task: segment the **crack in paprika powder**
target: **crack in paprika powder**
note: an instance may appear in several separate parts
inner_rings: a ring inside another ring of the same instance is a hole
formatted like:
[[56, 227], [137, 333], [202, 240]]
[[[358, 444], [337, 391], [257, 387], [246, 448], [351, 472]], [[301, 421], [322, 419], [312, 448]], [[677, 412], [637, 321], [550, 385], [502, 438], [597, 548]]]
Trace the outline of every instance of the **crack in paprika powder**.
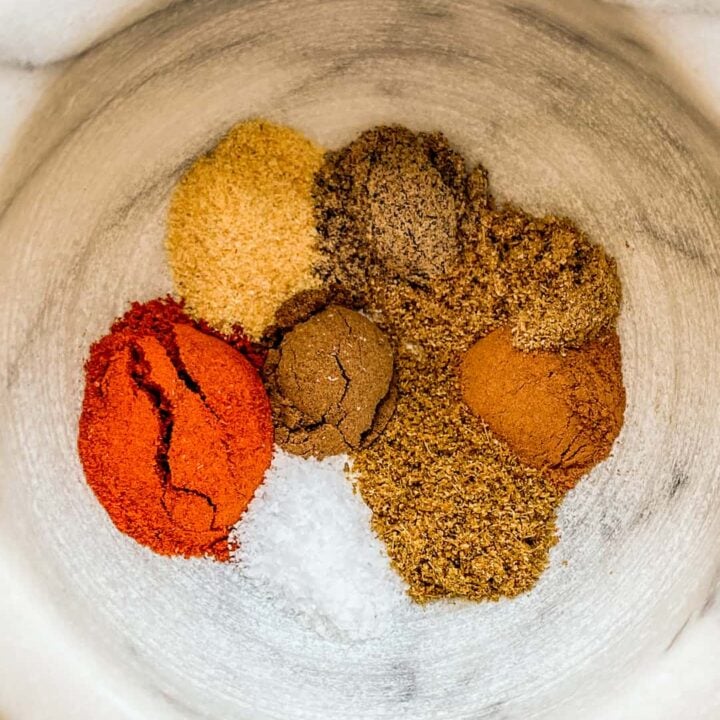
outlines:
[[169, 298], [135, 305], [113, 325], [110, 333], [92, 346], [86, 369], [86, 384], [78, 443], [86, 480], [118, 529], [162, 555], [210, 556], [220, 560], [229, 560], [228, 532], [245, 510], [271, 461], [273, 434], [269, 402], [256, 368], [262, 363], [263, 354], [238, 331], [228, 342], [187, 317], [178, 303]]
[[[192, 489], [175, 485], [172, 481], [172, 471], [169, 459], [169, 451], [171, 444], [174, 424], [172, 407], [169, 401], [165, 396], [161, 387], [152, 383], [148, 380], [149, 368], [144, 358], [142, 351], [134, 342], [131, 346], [131, 376], [139, 390], [145, 393], [157, 410], [159, 429], [159, 437], [156, 453], [156, 465], [161, 482], [165, 490], [162, 502], [168, 517], [172, 518], [172, 512], [165, 502], [168, 488], [176, 492], [183, 492], [204, 500], [213, 511], [213, 520], [210, 529], [217, 529], [214, 522], [216, 511], [216, 507], [210, 496]], [[197, 386], [185, 371], [185, 379], [178, 370], [178, 377], [183, 380], [188, 388]]]

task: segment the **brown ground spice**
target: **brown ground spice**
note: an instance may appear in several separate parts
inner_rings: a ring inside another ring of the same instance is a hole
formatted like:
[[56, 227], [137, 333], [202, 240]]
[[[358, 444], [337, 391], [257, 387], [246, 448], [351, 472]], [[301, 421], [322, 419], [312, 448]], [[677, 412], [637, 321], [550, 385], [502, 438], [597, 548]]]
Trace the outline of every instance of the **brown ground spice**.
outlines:
[[604, 335], [613, 328], [619, 312], [621, 297], [621, 288], [615, 261], [598, 245], [593, 243], [569, 219], [552, 216], [537, 218], [511, 206], [495, 209], [490, 200], [485, 207], [469, 212], [464, 224], [470, 244], [477, 237], [479, 268], [490, 276], [493, 293], [501, 311], [508, 317], [515, 346], [522, 350], [562, 350], [581, 347], [585, 343]]
[[356, 454], [353, 467], [362, 497], [373, 512], [373, 529], [385, 543], [393, 565], [409, 585], [409, 595], [420, 602], [443, 597], [463, 597], [476, 600], [515, 596], [530, 589], [547, 566], [549, 549], [557, 542], [555, 515], [565, 491], [549, 478], [523, 465], [514, 454], [468, 411], [460, 397], [457, 370], [458, 357], [476, 338], [498, 324], [491, 303], [474, 303], [471, 299], [491, 297], [458, 271], [459, 286], [450, 281], [437, 281], [415, 295], [419, 305], [438, 310], [431, 316], [416, 313], [401, 298], [400, 288], [384, 286], [372, 308], [372, 316], [397, 344], [396, 371], [398, 399], [394, 415], [374, 444]]
[[[320, 458], [350, 452], [370, 443], [385, 426], [394, 409], [395, 395], [393, 384], [393, 349], [387, 337], [367, 318], [351, 309], [332, 305], [291, 328], [277, 347], [270, 350], [263, 371], [270, 397], [277, 430], [275, 441], [288, 452], [304, 456]], [[308, 301], [307, 309], [313, 307], [313, 295], [307, 293], [296, 301], [299, 309], [303, 307], [303, 299]]]
[[386, 545], [392, 563], [408, 584], [410, 597], [421, 602], [443, 597], [462, 597], [477, 600], [515, 596], [530, 589], [547, 566], [549, 549], [556, 543], [555, 511], [565, 493], [554, 481], [522, 465], [513, 453], [478, 422], [458, 399], [452, 372], [445, 372], [435, 363], [421, 367], [419, 373], [403, 372], [402, 389], [393, 418], [374, 444], [356, 455], [354, 466], [361, 495], [373, 512], [373, 528]]
[[351, 288], [361, 294], [368, 278], [388, 275], [418, 284], [445, 275], [460, 260], [460, 221], [464, 214], [466, 173], [464, 159], [454, 151], [441, 133], [415, 133], [401, 126], [382, 126], [365, 131], [354, 141], [340, 150], [328, 153], [316, 178], [314, 194], [321, 249], [325, 258], [315, 269], [325, 282]]
[[496, 435], [504, 440], [523, 462], [547, 474], [562, 486], [572, 487], [589, 470], [607, 457], [622, 425], [625, 405], [625, 393], [622, 381], [620, 343], [616, 332], [562, 354], [554, 352], [522, 352], [513, 347], [510, 330], [503, 328], [492, 332], [473, 345], [463, 358], [461, 369], [461, 385], [463, 397], [471, 411], [485, 421]]
[[[357, 452], [353, 463], [360, 493], [373, 512], [373, 528], [386, 545], [393, 565], [409, 585], [409, 594], [419, 602], [445, 597], [462, 597], [476, 600], [515, 596], [531, 588], [547, 566], [549, 551], [556, 541], [556, 511], [566, 491], [554, 479], [525, 465], [462, 403], [457, 370], [461, 358], [473, 343], [496, 328], [510, 324], [515, 345], [523, 349], [562, 349], [581, 345], [613, 327], [620, 303], [620, 287], [614, 263], [567, 220], [551, 217], [536, 219], [514, 208], [495, 209], [486, 174], [480, 166], [469, 176], [462, 192], [456, 188], [457, 207], [464, 207], [457, 237], [458, 261], [445, 263], [436, 275], [426, 273], [407, 283], [381, 263], [366, 227], [353, 228], [355, 216], [342, 210], [342, 201], [365, 207], [360, 183], [377, 154], [354, 153], [347, 148], [326, 158], [315, 192], [323, 258], [316, 271], [321, 279], [341, 285], [347, 294], [360, 299], [368, 316], [389, 335], [396, 349], [395, 367], [398, 398], [395, 413], [374, 444]], [[388, 215], [387, 225], [394, 226], [408, 190], [404, 185], [396, 203], [384, 196], [374, 215]], [[344, 236], [353, 238], [346, 246]]]

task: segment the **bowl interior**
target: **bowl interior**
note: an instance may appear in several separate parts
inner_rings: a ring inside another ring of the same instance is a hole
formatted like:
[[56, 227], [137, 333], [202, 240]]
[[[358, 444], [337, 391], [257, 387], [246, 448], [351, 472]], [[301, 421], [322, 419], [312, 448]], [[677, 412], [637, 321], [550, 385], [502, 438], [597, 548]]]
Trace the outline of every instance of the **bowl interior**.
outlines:
[[[0, 185], [0, 289], [5, 328], [0, 349], [2, 440], [6, 473], [0, 521], [15, 550], [60, 608], [81, 641], [118, 667], [128, 691], [165, 698], [178, 716], [218, 718], [490, 718], [569, 717], [603, 698], [614, 679], [661, 654], [691, 615], [700, 613], [720, 573], [717, 537], [720, 526], [720, 386], [711, 374], [720, 346], [716, 314], [719, 306], [720, 184], [717, 131], [664, 78], [664, 69], [617, 11], [591, 4], [475, 2], [444, 6], [433, 1], [268, 2], [191, 2], [155, 15], [72, 62], [31, 120]], [[531, 594], [497, 604], [438, 604], [401, 615], [382, 635], [357, 644], [324, 639], [250, 589], [233, 566], [158, 558], [116, 532], [84, 483], [75, 448], [86, 348], [133, 299], [149, 299], [172, 289], [162, 250], [166, 204], [173, 184], [191, 158], [208, 147], [234, 122], [257, 114], [292, 125], [327, 147], [338, 146], [373, 124], [391, 122], [444, 131], [469, 160], [487, 165], [496, 195], [538, 212], [567, 213], [617, 258], [625, 290], [620, 328], [628, 403], [625, 426], [612, 456], [569, 495], [560, 513], [561, 543], [553, 550], [551, 566]]]

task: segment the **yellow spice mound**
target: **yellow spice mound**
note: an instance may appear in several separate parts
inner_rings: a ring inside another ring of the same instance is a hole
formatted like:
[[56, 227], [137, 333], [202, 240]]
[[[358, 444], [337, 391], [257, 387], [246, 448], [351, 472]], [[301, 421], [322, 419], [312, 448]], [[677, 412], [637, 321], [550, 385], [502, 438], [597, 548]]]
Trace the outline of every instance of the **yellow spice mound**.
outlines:
[[202, 318], [222, 332], [228, 332], [238, 323], [253, 338], [257, 339], [272, 321], [276, 309], [293, 294], [318, 285], [311, 271], [317, 259], [317, 241], [311, 193], [314, 175], [324, 158], [322, 149], [294, 130], [262, 120], [251, 120], [237, 125], [206, 155], [197, 159], [177, 185], [171, 200], [166, 245], [177, 292], [185, 299], [187, 312], [197, 318]]

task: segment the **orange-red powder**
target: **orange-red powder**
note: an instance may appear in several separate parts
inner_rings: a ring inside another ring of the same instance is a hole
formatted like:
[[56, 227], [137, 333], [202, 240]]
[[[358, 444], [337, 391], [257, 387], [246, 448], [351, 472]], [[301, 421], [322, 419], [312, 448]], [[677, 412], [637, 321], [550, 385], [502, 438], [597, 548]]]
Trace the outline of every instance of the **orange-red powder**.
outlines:
[[495, 434], [504, 440], [524, 463], [547, 473], [563, 486], [570, 488], [589, 470], [607, 457], [622, 426], [626, 400], [622, 377], [620, 341], [615, 331], [578, 349], [568, 350], [564, 354], [549, 352], [522, 352], [513, 346], [510, 330], [504, 328], [494, 331], [480, 340], [466, 353], [461, 366], [461, 382], [463, 398], [472, 411], [484, 420]]
[[174, 301], [166, 299], [135, 306], [113, 326], [110, 333], [92, 346], [86, 369], [86, 387], [79, 429], [78, 449], [88, 483], [118, 529], [162, 555], [211, 556], [222, 561], [229, 558], [228, 533], [249, 504], [271, 461], [273, 434], [269, 401], [254, 363], [259, 364], [262, 358], [240, 333], [233, 336], [233, 345], [198, 328]]

